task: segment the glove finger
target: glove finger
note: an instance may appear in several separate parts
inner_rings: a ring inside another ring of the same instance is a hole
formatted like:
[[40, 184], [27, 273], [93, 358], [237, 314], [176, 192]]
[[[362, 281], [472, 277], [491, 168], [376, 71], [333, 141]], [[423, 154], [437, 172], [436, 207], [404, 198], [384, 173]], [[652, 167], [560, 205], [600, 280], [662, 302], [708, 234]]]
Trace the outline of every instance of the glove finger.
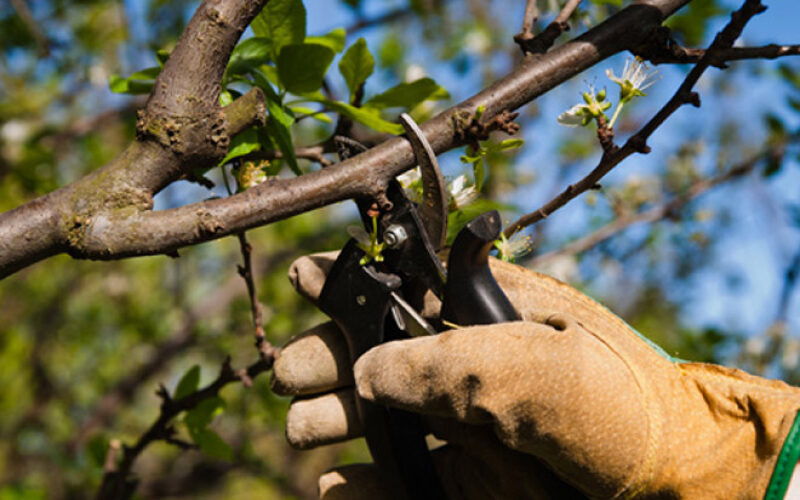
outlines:
[[528, 379], [539, 379], [547, 374], [540, 373], [536, 360], [547, 356], [537, 350], [545, 345], [543, 341], [559, 333], [553, 327], [538, 323], [515, 322], [492, 325], [469, 327], [445, 332], [439, 335], [386, 343], [375, 347], [360, 357], [354, 366], [354, 373], [358, 395], [368, 400], [428, 415], [451, 418], [470, 424], [492, 423], [492, 417], [484, 403], [498, 403], [519, 390], [514, 386]]
[[310, 398], [296, 398], [291, 404], [287, 414], [286, 429], [286, 436], [289, 444], [298, 449], [308, 449], [324, 445], [345, 441], [363, 436], [364, 431], [357, 410], [354, 391], [350, 388]]
[[[561, 480], [532, 457], [504, 448], [505, 455], [498, 461], [490, 461], [466, 451], [462, 447], [455, 445], [445, 445], [432, 451], [433, 460], [448, 498], [464, 500], [505, 500], [510, 498], [551, 499], [569, 500], [586, 498], [582, 494]], [[324, 500], [358, 500], [365, 499], [388, 500], [393, 498], [381, 478], [381, 473], [374, 464], [355, 464], [335, 469], [321, 476], [319, 480], [320, 498]]]
[[367, 351], [354, 366], [357, 392], [367, 400], [433, 416], [448, 417], [468, 424], [491, 424], [499, 440], [508, 447], [540, 458], [562, 477], [580, 480], [581, 489], [612, 496], [627, 484], [637, 465], [643, 460], [650, 426], [650, 418], [639, 383], [628, 363], [600, 338], [569, 318], [554, 315], [548, 324], [517, 322], [458, 329], [435, 336], [387, 343]]
[[322, 475], [319, 479], [318, 485], [319, 489], [319, 496], [321, 500], [393, 500], [392, 495], [380, 480], [380, 472], [374, 464], [354, 464], [334, 469]]
[[328, 322], [316, 326], [293, 338], [281, 349], [274, 363], [271, 384], [273, 392], [282, 395], [306, 395], [326, 392], [339, 388], [353, 385], [353, 380], [349, 352], [345, 338], [333, 322]]
[[317, 302], [327, 276], [335, 261], [338, 256], [339, 251], [332, 251], [305, 256], [301, 257], [294, 261], [290, 267], [289, 274], [289, 279], [292, 284], [299, 294], [308, 299], [313, 303]]

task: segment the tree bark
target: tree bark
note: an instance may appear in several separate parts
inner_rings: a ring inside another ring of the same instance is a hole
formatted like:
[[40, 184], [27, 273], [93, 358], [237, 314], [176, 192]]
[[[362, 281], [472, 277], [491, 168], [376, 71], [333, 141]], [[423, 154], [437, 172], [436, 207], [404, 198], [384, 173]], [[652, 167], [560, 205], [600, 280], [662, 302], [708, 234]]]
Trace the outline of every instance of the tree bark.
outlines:
[[[224, 156], [230, 136], [264, 117], [263, 94], [245, 96], [224, 109], [217, 104], [221, 76], [236, 40], [266, 1], [228, 0], [206, 0], [195, 13], [158, 80], [153, 93], [139, 118], [137, 140], [112, 163], [69, 186], [0, 215], [0, 278], [33, 263], [63, 251], [75, 257], [103, 260], [174, 252], [179, 248], [230, 235], [346, 199], [361, 196], [380, 197], [389, 180], [415, 164], [411, 145], [403, 138], [395, 137], [345, 162], [292, 179], [272, 181], [224, 199], [206, 201], [164, 211], [152, 211], [152, 196], [191, 167], [213, 166]], [[663, 21], [690, 0], [646, 0], [629, 6], [580, 37], [541, 55], [527, 55], [519, 67], [480, 93], [430, 119], [421, 127], [437, 154], [463, 145], [463, 126], [481, 105], [486, 121], [505, 111], [517, 109], [577, 74], [620, 51], [631, 50], [642, 44]]]

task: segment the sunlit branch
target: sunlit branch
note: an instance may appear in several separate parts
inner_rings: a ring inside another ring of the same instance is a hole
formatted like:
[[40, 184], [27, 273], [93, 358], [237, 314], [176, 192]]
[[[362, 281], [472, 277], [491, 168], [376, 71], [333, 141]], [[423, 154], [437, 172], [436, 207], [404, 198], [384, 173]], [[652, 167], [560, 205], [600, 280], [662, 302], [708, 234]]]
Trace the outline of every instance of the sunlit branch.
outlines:
[[702, 74], [711, 66], [717, 51], [730, 48], [739, 36], [747, 22], [753, 17], [766, 9], [759, 0], [746, 0], [740, 9], [732, 13], [730, 22], [718, 33], [710, 46], [698, 63], [694, 66], [676, 92], [658, 112], [641, 129], [628, 139], [622, 147], [613, 147], [605, 148], [599, 164], [587, 175], [576, 183], [568, 185], [566, 189], [537, 210], [522, 216], [503, 231], [507, 238], [528, 226], [544, 219], [587, 190], [594, 189], [602, 178], [625, 159], [635, 153], [647, 154], [650, 150], [646, 140], [677, 110], [687, 103], [700, 107], [700, 99], [698, 94], [692, 90]]

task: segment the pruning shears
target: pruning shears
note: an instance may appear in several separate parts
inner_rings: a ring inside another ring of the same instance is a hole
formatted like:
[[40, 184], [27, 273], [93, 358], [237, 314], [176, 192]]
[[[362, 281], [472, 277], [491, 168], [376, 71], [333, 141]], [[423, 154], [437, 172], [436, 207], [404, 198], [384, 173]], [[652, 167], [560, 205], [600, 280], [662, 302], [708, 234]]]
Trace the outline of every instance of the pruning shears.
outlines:
[[[366, 351], [381, 343], [422, 335], [431, 335], [447, 329], [446, 325], [466, 326], [517, 320], [521, 318], [490, 273], [488, 255], [502, 228], [498, 211], [489, 211], [473, 219], [458, 234], [451, 248], [446, 272], [436, 253], [444, 247], [447, 230], [447, 196], [443, 178], [434, 152], [421, 130], [408, 114], [400, 117], [420, 168], [423, 191], [419, 204], [411, 201], [397, 180], [390, 181], [386, 191], [387, 202], [380, 206], [369, 200], [356, 200], [366, 229], [377, 232], [377, 241], [383, 242], [382, 261], [364, 259], [366, 253], [353, 238], [344, 247], [326, 279], [319, 301], [320, 309], [334, 320], [346, 336], [353, 364]], [[442, 499], [446, 497], [433, 465], [425, 439], [425, 428], [419, 415], [370, 403], [357, 397], [358, 409], [372, 457], [397, 500]], [[429, 290], [442, 301], [440, 317], [433, 326], [420, 315], [424, 296]]]

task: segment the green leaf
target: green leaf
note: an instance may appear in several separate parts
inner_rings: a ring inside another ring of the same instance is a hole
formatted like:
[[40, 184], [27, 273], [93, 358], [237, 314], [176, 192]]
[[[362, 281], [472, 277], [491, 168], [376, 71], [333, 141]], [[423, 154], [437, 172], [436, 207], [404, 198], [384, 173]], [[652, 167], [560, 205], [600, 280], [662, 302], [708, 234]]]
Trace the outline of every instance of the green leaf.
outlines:
[[297, 94], [315, 91], [321, 87], [324, 76], [334, 56], [334, 52], [328, 47], [316, 44], [298, 44], [296, 45], [287, 45], [281, 49], [277, 62], [279, 78], [285, 88], [290, 92]]
[[308, 115], [311, 118], [327, 124], [332, 124], [333, 120], [328, 116], [324, 113], [314, 109], [308, 107], [302, 106], [296, 106], [290, 105], [286, 107], [294, 114]]
[[670, 17], [666, 20], [665, 25], [672, 29], [677, 39], [688, 45], [694, 46], [702, 43], [704, 34], [708, 31], [709, 24], [716, 17], [726, 13], [726, 9], [721, 4], [718, 0], [694, 0], [688, 5], [686, 9], [682, 9], [680, 13]]
[[225, 89], [220, 92], [219, 101], [221, 106], [226, 106], [232, 103], [234, 99], [232, 93], [226, 89]]
[[271, 39], [275, 54], [279, 53], [282, 48], [287, 45], [302, 43], [306, 35], [306, 11], [301, 0], [270, 0], [251, 24], [253, 30], [256, 36]]
[[86, 446], [87, 454], [95, 467], [102, 467], [108, 454], [109, 440], [104, 434], [95, 434], [89, 441]]
[[200, 365], [193, 365], [182, 377], [178, 383], [173, 396], [174, 399], [180, 399], [188, 395], [197, 390], [200, 380]]
[[767, 113], [764, 117], [765, 122], [769, 131], [770, 135], [774, 137], [782, 137], [786, 135], [786, 128], [782, 120], [776, 115], [772, 113]]
[[359, 88], [374, 71], [374, 59], [367, 46], [365, 39], [362, 37], [357, 40], [346, 52], [339, 63], [339, 69], [347, 84], [350, 91], [351, 101]]
[[780, 64], [778, 68], [778, 72], [781, 77], [789, 83], [794, 86], [800, 89], [800, 73], [788, 65], [786, 64]]
[[109, 87], [112, 92], [126, 94], [147, 94], [151, 92], [153, 87], [153, 82], [161, 70], [160, 65], [135, 72], [125, 79], [119, 75], [113, 74], [109, 77]]
[[273, 45], [270, 39], [262, 37], [254, 37], [243, 41], [235, 47], [226, 70], [226, 75], [242, 74], [263, 64], [269, 61], [273, 50]]
[[444, 99], [449, 97], [447, 91], [440, 86], [433, 80], [429, 78], [423, 78], [410, 83], [403, 83], [391, 88], [384, 92], [373, 97], [365, 103], [365, 107], [380, 109], [398, 107], [411, 109], [428, 99]]
[[497, 148], [496, 151], [504, 151], [514, 149], [521, 147], [524, 143], [524, 139], [506, 139], [497, 144]]
[[309, 36], [305, 38], [304, 43], [324, 45], [332, 49], [336, 54], [343, 50], [345, 45], [346, 31], [344, 28], [337, 28], [324, 35], [320, 36]]
[[193, 428], [197, 430], [207, 427], [210, 424], [214, 417], [221, 413], [226, 407], [225, 401], [220, 396], [215, 396], [201, 401], [196, 407], [191, 410], [187, 411], [184, 417], [184, 421], [189, 429]]
[[794, 110], [798, 112], [800, 112], [800, 99], [795, 99], [791, 97], [787, 99], [788, 105]]
[[154, 80], [160, 74], [161, 70], [161, 66], [156, 66], [137, 71], [131, 74], [128, 78], [130, 80], [141, 80], [145, 81], [150, 80]]
[[224, 400], [218, 396], [201, 401], [194, 409], [188, 411], [184, 417], [184, 422], [191, 437], [194, 443], [198, 445], [202, 451], [212, 457], [220, 459], [230, 460], [232, 455], [232, 450], [230, 446], [221, 439], [217, 433], [207, 428], [213, 418], [222, 412], [226, 406]]
[[291, 125], [295, 119], [280, 106], [268, 100], [268, 106], [269, 116], [266, 123], [266, 128], [271, 138], [277, 143], [278, 147], [291, 170], [297, 175], [302, 174], [298, 166], [291, 134]]
[[329, 108], [350, 118], [376, 131], [399, 135], [404, 132], [403, 127], [399, 124], [387, 121], [381, 118], [378, 110], [367, 108], [358, 108], [342, 102], [335, 101], [323, 100], [324, 104]]
[[394, 34], [390, 34], [385, 36], [381, 45], [378, 50], [378, 59], [381, 66], [390, 68], [399, 65], [403, 60], [405, 52], [405, 48], [400, 38]]
[[302, 175], [297, 162], [291, 132], [291, 127], [294, 123], [295, 119], [291, 111], [284, 108], [278, 95], [272, 87], [264, 74], [258, 71], [253, 71], [254, 83], [264, 91], [267, 98], [267, 105], [268, 115], [265, 128], [271, 138], [277, 145], [289, 167], [296, 175]]
[[458, 233], [467, 223], [479, 215], [490, 210], [509, 210], [514, 207], [499, 203], [483, 198], [479, 198], [471, 204], [461, 209], [449, 214], [448, 218], [447, 239], [447, 245], [450, 246]]
[[217, 459], [230, 461], [233, 456], [233, 451], [230, 445], [223, 440], [216, 432], [208, 428], [204, 428], [193, 432], [190, 429], [190, 434], [194, 442], [199, 446], [202, 451], [211, 457]]
[[164, 49], [159, 49], [156, 53], [156, 55], [159, 66], [163, 68], [171, 53], [171, 51]]
[[481, 192], [486, 176], [485, 162], [482, 156], [478, 160], [473, 163], [473, 171], [475, 182], [475, 187], [478, 192]]
[[244, 156], [260, 149], [261, 145], [258, 139], [256, 129], [251, 127], [231, 139], [231, 143], [226, 156], [218, 165], [222, 165], [238, 157]]

